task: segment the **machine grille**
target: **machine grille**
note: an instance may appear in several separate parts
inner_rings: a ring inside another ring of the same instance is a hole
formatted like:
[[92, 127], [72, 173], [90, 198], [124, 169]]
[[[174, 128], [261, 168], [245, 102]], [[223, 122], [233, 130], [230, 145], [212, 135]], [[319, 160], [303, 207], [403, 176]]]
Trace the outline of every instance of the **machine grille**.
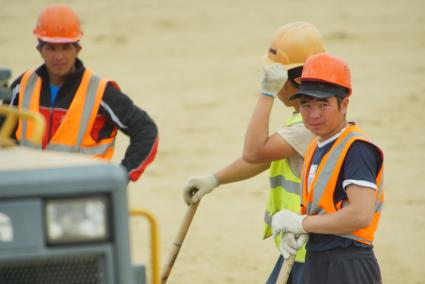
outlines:
[[101, 257], [92, 256], [88, 257], [81, 257], [53, 258], [38, 260], [28, 260], [17, 262], [0, 263], [0, 283], [3, 284], [104, 284], [105, 283], [103, 260]]

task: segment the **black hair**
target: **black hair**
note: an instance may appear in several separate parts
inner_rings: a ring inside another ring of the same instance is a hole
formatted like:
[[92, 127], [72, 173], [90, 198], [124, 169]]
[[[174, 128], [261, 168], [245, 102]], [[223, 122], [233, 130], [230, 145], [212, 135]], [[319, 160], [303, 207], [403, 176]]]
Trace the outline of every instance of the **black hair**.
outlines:
[[300, 84], [295, 81], [295, 79], [301, 77], [303, 68], [303, 66], [299, 66], [288, 70], [288, 79], [294, 86], [299, 87]]
[[[44, 45], [44, 44], [48, 43], [48, 42], [40, 40], [39, 38], [38, 41], [36, 48], [37, 46], [37, 49], [41, 49]], [[77, 47], [78, 47], [82, 46], [79, 43], [79, 41], [75, 41], [77, 42], [72, 42], [73, 45]]]

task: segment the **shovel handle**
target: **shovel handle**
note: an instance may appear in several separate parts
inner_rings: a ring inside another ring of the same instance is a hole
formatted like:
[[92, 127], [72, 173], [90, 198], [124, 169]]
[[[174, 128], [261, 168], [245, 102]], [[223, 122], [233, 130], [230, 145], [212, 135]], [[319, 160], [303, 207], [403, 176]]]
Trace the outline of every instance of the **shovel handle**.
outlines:
[[176, 260], [184, 240], [189, 228], [198, 206], [199, 202], [189, 206], [187, 210], [183, 220], [180, 226], [177, 236], [174, 241], [172, 249], [169, 255], [163, 272], [161, 278], [162, 284], [166, 284], [168, 278], [170, 274], [172, 268]]
[[292, 269], [293, 265], [295, 261], [295, 256], [293, 255], [289, 255], [291, 256], [287, 259], [285, 259], [279, 274], [278, 279], [276, 283], [279, 284], [286, 284]]

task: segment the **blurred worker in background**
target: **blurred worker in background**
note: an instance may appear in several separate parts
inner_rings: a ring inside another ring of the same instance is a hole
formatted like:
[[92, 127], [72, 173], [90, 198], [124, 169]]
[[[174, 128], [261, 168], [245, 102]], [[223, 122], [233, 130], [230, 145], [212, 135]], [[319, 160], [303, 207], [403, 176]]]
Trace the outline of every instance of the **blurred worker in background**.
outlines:
[[8, 81], [11, 76], [11, 70], [0, 66], [0, 100], [10, 100], [11, 94], [10, 90], [8, 87]]
[[[187, 204], [192, 204], [197, 202], [205, 195], [220, 185], [244, 180], [255, 176], [270, 168], [270, 184], [271, 188], [264, 216], [265, 223], [264, 238], [272, 236], [271, 224], [272, 216], [283, 208], [298, 213], [300, 209], [300, 172], [305, 151], [313, 136], [304, 126], [299, 111], [299, 101], [290, 101], [289, 98], [298, 91], [298, 83], [293, 79], [300, 76], [306, 59], [311, 55], [325, 51], [320, 33], [312, 24], [304, 22], [294, 22], [282, 26], [275, 32], [268, 50], [267, 62], [264, 67], [264, 75], [258, 101], [247, 130], [243, 156], [214, 174], [190, 178], [184, 188], [183, 195]], [[289, 118], [285, 127], [279, 130], [270, 137], [268, 135], [270, 113], [272, 108], [275, 96], [279, 98], [285, 106], [293, 108], [293, 115]], [[303, 283], [304, 275], [303, 266], [305, 255], [305, 248], [300, 245], [292, 272], [288, 283]], [[289, 255], [288, 250], [293, 248], [288, 246], [281, 240], [289, 238], [295, 242], [295, 237], [291, 234], [281, 234], [273, 238], [282, 255]], [[275, 284], [283, 262], [283, 258], [280, 254], [278, 259], [267, 282], [269, 284]], [[282, 77], [273, 77], [276, 66], [286, 68]]]
[[[286, 209], [281, 210], [272, 217], [272, 225], [273, 233], [292, 233], [296, 236], [309, 233], [305, 266], [305, 284], [335, 284], [340, 283], [373, 284], [382, 283], [379, 266], [373, 251], [373, 241], [383, 206], [384, 194], [382, 186], [383, 168], [383, 153], [380, 148], [371, 142], [363, 131], [354, 123], [346, 120], [349, 98], [352, 92], [350, 71], [348, 66], [343, 60], [326, 53], [322, 53], [310, 57], [305, 64], [302, 75], [297, 81], [301, 83], [299, 90], [291, 99], [300, 102], [302, 118], [305, 126], [317, 136], [310, 144], [306, 152], [302, 174], [302, 216]], [[283, 68], [276, 72], [276, 77], [285, 76], [285, 72]], [[298, 247], [292, 243], [293, 250]]]
[[[26, 109], [41, 113], [46, 121], [46, 130], [40, 149], [82, 153], [105, 159], [111, 159], [113, 154], [116, 135], [118, 129], [131, 139], [120, 165], [127, 169], [129, 180], [136, 181], [147, 167], [154, 159], [157, 151], [158, 141], [158, 131], [154, 122], [145, 111], [137, 107], [128, 96], [122, 93], [117, 83], [97, 76], [91, 70], [86, 68], [78, 57], [81, 47], [80, 40], [83, 34], [80, 25], [79, 18], [71, 8], [63, 4], [52, 4], [44, 9], [40, 14], [33, 32], [38, 40], [37, 49], [44, 61], [43, 65], [35, 69], [28, 70], [12, 83], [12, 98], [9, 103], [22, 109]], [[28, 140], [32, 131], [32, 123], [20, 119], [15, 134], [15, 138], [20, 144], [32, 146]]]

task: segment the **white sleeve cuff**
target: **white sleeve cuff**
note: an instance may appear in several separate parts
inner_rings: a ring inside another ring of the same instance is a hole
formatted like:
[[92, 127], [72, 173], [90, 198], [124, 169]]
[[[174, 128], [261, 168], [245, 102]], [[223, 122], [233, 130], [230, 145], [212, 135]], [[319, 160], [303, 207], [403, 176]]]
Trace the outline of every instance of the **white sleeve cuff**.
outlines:
[[346, 190], [346, 187], [349, 185], [353, 184], [365, 187], [373, 188], [371, 189], [377, 190], [377, 188], [376, 184], [368, 181], [362, 180], [354, 180], [350, 179], [348, 180], [344, 180], [342, 184], [344, 190]]

